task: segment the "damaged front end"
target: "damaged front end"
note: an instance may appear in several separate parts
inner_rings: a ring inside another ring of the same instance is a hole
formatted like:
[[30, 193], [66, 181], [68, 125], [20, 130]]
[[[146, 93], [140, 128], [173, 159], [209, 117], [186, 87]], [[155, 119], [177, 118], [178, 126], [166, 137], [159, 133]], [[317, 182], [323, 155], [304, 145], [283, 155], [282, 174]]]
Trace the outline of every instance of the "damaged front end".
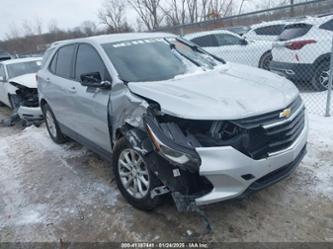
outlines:
[[144, 117], [144, 122], [147, 133], [156, 153], [149, 153], [146, 157], [151, 168], [155, 174], [170, 191], [177, 207], [178, 211], [193, 211], [198, 212], [199, 210], [195, 203], [195, 199], [205, 195], [213, 189], [213, 185], [204, 176], [200, 176], [200, 172], [201, 158], [194, 148], [202, 146], [199, 139], [195, 136], [203, 132], [199, 130], [203, 124], [199, 124], [193, 121], [189, 121], [183, 120], [166, 115], [160, 115], [159, 111], [148, 109], [147, 113]]
[[27, 87], [15, 82], [10, 82], [11, 86], [15, 87], [14, 93], [10, 94], [10, 101], [13, 109], [13, 113], [11, 119], [12, 119], [11, 123], [13, 123], [17, 120], [23, 120], [25, 123], [25, 125], [35, 124], [37, 126], [41, 124], [43, 120], [43, 116], [40, 107], [39, 108], [38, 92], [37, 88], [31, 88]]

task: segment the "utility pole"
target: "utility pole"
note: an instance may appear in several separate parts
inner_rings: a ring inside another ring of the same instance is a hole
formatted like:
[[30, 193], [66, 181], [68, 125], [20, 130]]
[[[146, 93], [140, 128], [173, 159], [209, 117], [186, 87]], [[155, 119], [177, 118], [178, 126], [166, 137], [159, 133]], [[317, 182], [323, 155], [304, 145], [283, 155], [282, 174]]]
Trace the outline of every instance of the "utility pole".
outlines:
[[294, 17], [294, 5], [293, 7], [294, 3], [294, 0], [290, 0], [291, 9], [290, 13], [291, 17]]

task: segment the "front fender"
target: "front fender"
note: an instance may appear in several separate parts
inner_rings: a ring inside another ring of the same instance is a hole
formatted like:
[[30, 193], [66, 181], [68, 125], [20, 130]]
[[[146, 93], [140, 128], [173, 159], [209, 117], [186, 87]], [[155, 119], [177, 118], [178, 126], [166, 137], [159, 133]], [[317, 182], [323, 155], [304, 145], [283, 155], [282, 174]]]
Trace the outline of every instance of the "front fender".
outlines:
[[6, 87], [5, 85], [6, 90], [9, 95], [15, 95], [17, 90], [19, 89], [13, 85], [9, 82], [10, 83], [6, 83]]

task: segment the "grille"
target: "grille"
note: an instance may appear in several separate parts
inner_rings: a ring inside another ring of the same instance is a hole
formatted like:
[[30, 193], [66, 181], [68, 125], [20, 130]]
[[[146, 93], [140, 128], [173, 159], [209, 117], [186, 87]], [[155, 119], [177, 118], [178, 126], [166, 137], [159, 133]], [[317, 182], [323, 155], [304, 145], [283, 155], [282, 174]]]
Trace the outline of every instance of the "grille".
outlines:
[[300, 135], [305, 126], [305, 109], [299, 96], [292, 104], [287, 107], [291, 109], [291, 113], [289, 118], [281, 118], [280, 113], [284, 110], [281, 110], [263, 115], [258, 116], [241, 120], [234, 121], [235, 124], [247, 130], [249, 134], [255, 134], [250, 136], [249, 142], [247, 148], [247, 152], [253, 159], [261, 159], [266, 157], [273, 153], [286, 149], [291, 146]]

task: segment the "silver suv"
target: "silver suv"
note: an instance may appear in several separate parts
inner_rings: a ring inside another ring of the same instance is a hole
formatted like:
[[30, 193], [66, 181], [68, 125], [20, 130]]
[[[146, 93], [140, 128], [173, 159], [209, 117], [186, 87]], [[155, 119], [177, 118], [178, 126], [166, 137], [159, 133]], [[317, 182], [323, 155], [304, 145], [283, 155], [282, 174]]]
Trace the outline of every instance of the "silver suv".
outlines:
[[189, 210], [194, 207], [244, 196], [273, 184], [291, 174], [305, 155], [308, 129], [305, 109], [296, 87], [287, 79], [262, 70], [238, 64], [228, 63], [204, 51], [200, 47], [170, 34], [158, 33], [131, 34], [101, 36], [60, 42], [52, 45], [45, 55], [43, 67], [38, 74], [38, 85], [40, 102], [49, 134], [56, 144], [65, 142], [67, 137], [74, 139], [112, 162], [113, 170], [119, 189], [128, 202], [140, 209], [150, 210], [158, 205], [166, 193], [170, 192], [179, 210]]

